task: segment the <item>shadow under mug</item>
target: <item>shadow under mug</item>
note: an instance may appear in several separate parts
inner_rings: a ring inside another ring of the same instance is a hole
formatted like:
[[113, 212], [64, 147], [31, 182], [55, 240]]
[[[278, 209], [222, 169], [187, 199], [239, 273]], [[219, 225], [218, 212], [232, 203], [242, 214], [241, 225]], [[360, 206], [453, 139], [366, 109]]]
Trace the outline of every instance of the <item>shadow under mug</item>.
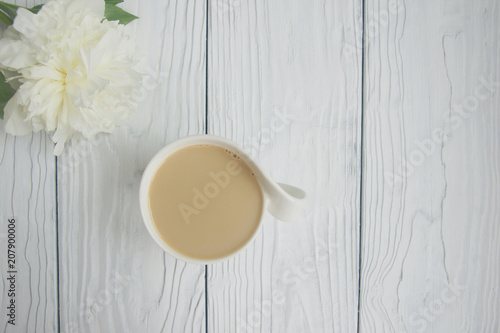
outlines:
[[[182, 138], [172, 142], [163, 148], [151, 159], [144, 172], [141, 180], [139, 197], [141, 213], [144, 223], [150, 235], [163, 250], [177, 259], [196, 264], [210, 264], [220, 262], [233, 257], [244, 250], [253, 240], [261, 228], [264, 214], [267, 209], [275, 218], [285, 221], [292, 221], [298, 218], [306, 197], [306, 193], [302, 190], [296, 187], [289, 185], [276, 183], [267, 176], [258, 166], [238, 145], [231, 141], [221, 137], [209, 135], [195, 135]], [[194, 145], [211, 145], [218, 146], [231, 151], [239, 156], [248, 166], [256, 176], [263, 195], [263, 203], [259, 221], [257, 227], [250, 238], [241, 246], [234, 251], [224, 256], [213, 259], [203, 259], [187, 256], [177, 251], [161, 238], [155, 226], [151, 213], [149, 202], [149, 191], [151, 183], [158, 169], [169, 156], [183, 148]]]

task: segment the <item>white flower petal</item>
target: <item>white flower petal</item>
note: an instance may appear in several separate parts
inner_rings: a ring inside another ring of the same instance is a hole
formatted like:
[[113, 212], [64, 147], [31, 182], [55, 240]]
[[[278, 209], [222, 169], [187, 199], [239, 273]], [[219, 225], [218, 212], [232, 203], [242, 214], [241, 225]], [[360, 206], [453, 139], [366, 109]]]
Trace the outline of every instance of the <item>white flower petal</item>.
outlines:
[[30, 66], [35, 64], [36, 60], [29, 46], [20, 40], [2, 39], [0, 42], [0, 65], [9, 69], [19, 70], [24, 67]]
[[18, 103], [17, 92], [9, 101], [6, 105], [4, 109], [4, 124], [5, 132], [12, 135], [24, 135], [28, 134], [33, 131], [33, 128], [29, 122], [25, 121], [22, 113], [24, 108]]
[[37, 35], [38, 29], [38, 19], [37, 15], [22, 7], [17, 9], [16, 17], [13, 24], [13, 28], [22, 34], [26, 37], [31, 39]]
[[48, 0], [37, 15], [20, 10], [13, 27], [9, 27], [0, 41], [0, 69], [12, 83], [17, 85], [17, 92], [6, 108], [5, 127], [8, 132], [18, 135], [40, 130], [44, 130], [49, 133], [56, 144], [55, 151], [56, 156], [61, 153], [66, 142], [79, 138], [91, 138], [102, 132], [112, 132], [117, 124], [129, 118], [135, 108], [137, 100], [145, 95], [141, 90], [145, 73], [137, 71], [139, 59], [135, 43], [126, 37], [122, 25], [104, 20], [104, 0]]

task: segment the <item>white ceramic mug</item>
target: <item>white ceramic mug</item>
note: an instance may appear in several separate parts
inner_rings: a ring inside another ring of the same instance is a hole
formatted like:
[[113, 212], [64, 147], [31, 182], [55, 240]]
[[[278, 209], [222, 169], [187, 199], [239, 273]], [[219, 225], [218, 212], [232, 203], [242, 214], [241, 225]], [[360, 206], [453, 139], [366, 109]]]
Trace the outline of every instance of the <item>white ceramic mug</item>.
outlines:
[[[306, 193], [302, 190], [296, 187], [289, 185], [277, 183], [270, 179], [246, 153], [233, 142], [221, 137], [209, 135], [197, 135], [186, 137], [175, 141], [167, 145], [156, 154], [149, 163], [145, 170], [141, 180], [139, 197], [141, 213], [146, 227], [151, 236], [162, 249], [174, 257], [189, 262], [199, 264], [207, 264], [219, 262], [234, 256], [243, 250], [255, 237], [261, 226], [265, 209], [278, 219], [286, 221], [292, 221], [299, 216], [300, 211], [306, 198]], [[209, 260], [205, 260], [189, 257], [180, 253], [168, 245], [160, 236], [157, 231], [152, 218], [149, 203], [149, 189], [153, 178], [157, 170], [170, 155], [179, 150], [186, 147], [199, 144], [205, 144], [218, 146], [231, 151], [239, 156], [252, 170], [256, 176], [263, 194], [263, 202], [261, 216], [258, 226], [250, 239], [241, 247], [237, 250], [223, 257]]]

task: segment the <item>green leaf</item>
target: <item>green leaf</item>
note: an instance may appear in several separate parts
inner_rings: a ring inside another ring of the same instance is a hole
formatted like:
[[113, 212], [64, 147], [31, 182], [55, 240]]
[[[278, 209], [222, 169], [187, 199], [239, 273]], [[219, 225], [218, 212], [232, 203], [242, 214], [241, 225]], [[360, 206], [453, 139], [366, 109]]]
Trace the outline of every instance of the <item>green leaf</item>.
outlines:
[[[119, 21], [119, 23], [125, 25], [138, 18], [137, 16], [133, 15], [118, 7], [116, 5], [123, 2], [123, 0], [105, 0], [105, 18], [109, 21]], [[11, 4], [0, 1], [0, 21], [2, 21], [8, 25], [12, 24], [16, 16], [18, 8], [25, 8], [21, 6]], [[42, 8], [43, 4], [41, 4], [27, 9], [36, 14]]]
[[17, 10], [20, 6], [0, 1], [0, 10], [4, 12], [6, 14], [13, 19], [16, 16]]
[[125, 0], [105, 0], [106, 5], [107, 4], [110, 4], [115, 5], [123, 2]]
[[16, 5], [14, 5], [0, 1], [0, 19], [5, 23], [8, 25], [11, 25], [17, 13], [17, 9], [20, 7]]
[[15, 91], [5, 80], [5, 78], [1, 72], [0, 73], [0, 119], [3, 119], [4, 115], [4, 109], [7, 103], [12, 97], [15, 93]]
[[17, 14], [17, 10], [20, 8], [24, 8], [36, 14], [42, 8], [43, 4], [41, 4], [29, 9], [24, 7], [0, 1], [0, 20], [7, 24], [8, 25], [12, 25], [13, 22]]
[[43, 6], [43, 4], [39, 4], [39, 5], [33, 7], [29, 9], [28, 10], [35, 14], [37, 14]]
[[109, 21], [119, 21], [119, 23], [125, 25], [138, 18], [138, 17], [131, 14], [120, 8], [115, 5], [114, 5], [107, 2], [105, 4], [105, 18]]
[[7, 25], [12, 25], [13, 23], [13, 19], [6, 14], [2, 11], [0, 11], [0, 21], [4, 22]]

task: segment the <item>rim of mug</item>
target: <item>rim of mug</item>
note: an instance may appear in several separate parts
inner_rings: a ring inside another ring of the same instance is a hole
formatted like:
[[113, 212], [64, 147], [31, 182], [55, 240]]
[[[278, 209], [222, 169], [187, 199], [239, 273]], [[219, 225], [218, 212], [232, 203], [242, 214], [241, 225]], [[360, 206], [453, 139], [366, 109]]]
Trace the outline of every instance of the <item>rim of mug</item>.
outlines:
[[211, 259], [203, 259], [191, 257], [184, 255], [173, 248], [164, 241], [159, 234], [154, 224], [149, 205], [149, 189], [154, 176], [167, 157], [183, 148], [200, 144], [205, 144], [218, 146], [227, 149], [236, 154], [251, 168], [252, 160], [236, 143], [222, 137], [211, 135], [204, 134], [200, 135], [193, 135], [184, 137], [171, 142], [158, 151], [150, 160], [143, 173], [141, 180], [139, 194], [140, 208], [143, 221], [150, 235], [160, 247], [161, 249], [177, 259], [196, 264], [212, 264], [224, 261], [234, 257], [246, 249], [246, 248], [255, 238], [261, 228], [264, 215], [268, 202], [264, 192], [262, 186], [257, 179], [262, 196], [262, 207], [258, 224], [250, 238], [236, 250], [222, 257]]

